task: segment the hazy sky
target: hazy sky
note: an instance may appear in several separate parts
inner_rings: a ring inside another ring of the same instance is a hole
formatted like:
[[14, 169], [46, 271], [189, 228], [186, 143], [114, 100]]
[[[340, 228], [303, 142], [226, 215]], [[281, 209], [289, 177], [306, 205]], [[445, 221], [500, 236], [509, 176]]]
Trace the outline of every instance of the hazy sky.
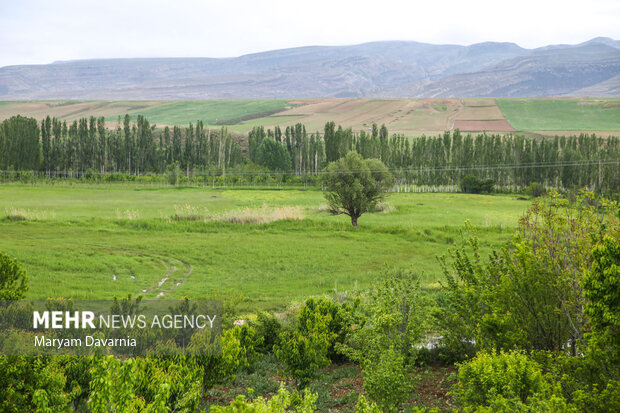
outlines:
[[152, 0], [0, 0], [0, 65], [49, 63], [56, 60], [121, 57], [224, 57], [274, 49], [310, 45], [333, 45], [354, 44], [378, 40], [410, 40], [433, 43], [470, 44], [483, 41], [510, 41], [529, 48], [558, 43], [578, 43], [600, 35], [620, 40], [620, 1], [616, 0], [523, 0], [519, 1], [483, 0], [400, 1], [390, 0], [321, 0], [307, 1], [283, 0], [218, 0], [174, 0], [170, 1]]

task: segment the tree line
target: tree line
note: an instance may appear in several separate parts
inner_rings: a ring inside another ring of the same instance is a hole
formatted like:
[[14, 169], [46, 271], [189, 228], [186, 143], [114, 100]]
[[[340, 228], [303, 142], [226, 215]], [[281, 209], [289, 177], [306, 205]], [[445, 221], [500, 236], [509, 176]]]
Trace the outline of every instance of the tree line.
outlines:
[[[465, 176], [472, 175], [481, 179], [486, 179], [503, 188], [521, 188], [536, 182], [547, 187], [568, 188], [587, 187], [595, 191], [610, 192], [620, 187], [620, 177], [618, 166], [620, 159], [620, 140], [616, 137], [603, 138], [587, 134], [576, 136], [535, 139], [517, 135], [479, 134], [474, 136], [470, 134], [464, 135], [458, 130], [445, 132], [439, 136], [422, 136], [416, 139], [410, 139], [401, 134], [389, 134], [387, 127], [373, 124], [369, 131], [354, 133], [352, 129], [344, 129], [333, 122], [327, 122], [322, 135], [317, 132], [308, 135], [305, 126], [301, 124], [285, 128], [284, 132], [277, 126], [274, 130], [256, 127], [249, 133], [249, 160], [255, 163], [264, 164], [273, 170], [291, 171], [298, 175], [319, 173], [327, 163], [343, 158], [349, 151], [355, 151], [366, 159], [375, 158], [381, 160], [394, 174], [399, 185], [459, 185]], [[266, 159], [264, 151], [279, 154], [277, 159]]]
[[355, 151], [365, 159], [373, 158], [380, 159], [394, 175], [398, 186], [404, 190], [413, 185], [458, 185], [467, 174], [490, 180], [499, 188], [520, 189], [535, 181], [545, 187], [568, 188], [586, 187], [597, 192], [611, 192], [620, 187], [619, 161], [620, 157], [620, 140], [616, 137], [603, 138], [592, 134], [566, 137], [544, 138], [491, 134], [464, 135], [458, 130], [445, 132], [438, 136], [422, 136], [413, 140], [401, 134], [389, 134], [387, 127], [374, 124], [365, 131], [354, 132], [328, 121], [321, 132], [308, 133], [306, 126], [300, 123], [282, 128], [255, 127], [248, 133], [247, 148], [243, 139], [234, 137], [224, 129], [212, 130], [199, 121], [194, 126], [157, 129], [143, 116], [139, 115], [134, 123], [126, 114], [114, 129], [107, 128], [104, 118], [82, 118], [70, 124], [49, 116], [38, 124], [36, 120], [19, 116], [5, 120], [0, 126], [0, 170], [32, 170], [45, 172], [48, 176], [71, 172], [82, 175], [91, 170], [100, 173], [120, 172], [132, 174], [160, 173], [177, 164], [187, 175], [205, 173], [222, 174], [222, 170], [256, 166], [278, 173], [299, 176], [320, 174], [328, 163], [343, 158], [349, 151]]
[[226, 129], [212, 130], [199, 121], [184, 128], [177, 126], [158, 130], [141, 114], [133, 123], [128, 114], [118, 121], [116, 129], [107, 128], [103, 117], [81, 118], [69, 124], [56, 118], [47, 117], [38, 124], [34, 119], [18, 116], [3, 121], [0, 127], [0, 170], [31, 170], [44, 172], [48, 175], [74, 173], [80, 176], [88, 172], [107, 173], [123, 172], [138, 175], [149, 172], [164, 172], [169, 166], [177, 164], [186, 171], [213, 168], [223, 170], [239, 165], [243, 161], [240, 143]]

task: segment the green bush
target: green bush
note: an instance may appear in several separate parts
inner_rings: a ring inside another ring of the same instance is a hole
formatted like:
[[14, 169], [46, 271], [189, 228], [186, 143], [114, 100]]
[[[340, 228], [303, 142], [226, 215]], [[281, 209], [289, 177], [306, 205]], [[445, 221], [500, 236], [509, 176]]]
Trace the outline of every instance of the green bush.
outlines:
[[348, 323], [352, 309], [348, 304], [340, 304], [326, 298], [322, 297], [317, 299], [311, 298], [306, 300], [305, 304], [300, 308], [299, 317], [299, 329], [302, 334], [306, 334], [313, 329], [317, 320], [328, 319], [327, 326], [327, 333], [335, 338], [330, 344], [328, 351], [328, 356], [331, 361], [343, 361], [343, 355], [336, 352], [335, 347], [336, 343], [344, 343], [349, 326]]
[[574, 356], [583, 350], [585, 322], [582, 312], [583, 295], [580, 286], [584, 271], [592, 261], [592, 249], [596, 239], [605, 234], [617, 234], [620, 227], [618, 218], [604, 207], [591, 205], [590, 194], [581, 194], [578, 204], [572, 204], [556, 195], [536, 200], [520, 221], [513, 239], [497, 252], [493, 252], [486, 260], [482, 258], [476, 237], [472, 235], [466, 244], [451, 251], [452, 261], [449, 265], [442, 259], [445, 281], [438, 301], [439, 307], [436, 317], [446, 344], [455, 349], [467, 347], [465, 343], [476, 343], [476, 347], [491, 350], [520, 348], [527, 350], [570, 351]]
[[381, 353], [377, 361], [367, 361], [363, 367], [364, 387], [370, 399], [377, 403], [381, 410], [385, 412], [397, 411], [399, 406], [407, 400], [413, 389], [411, 377], [407, 372], [405, 364], [405, 358], [400, 352], [393, 349], [389, 349]]
[[484, 352], [479, 354], [470, 361], [459, 365], [458, 376], [458, 381], [454, 388], [453, 392], [457, 399], [464, 407], [477, 406], [490, 406], [493, 401], [500, 397], [510, 400], [516, 399], [525, 404], [533, 396], [539, 394], [550, 395], [550, 386], [545, 379], [540, 365], [521, 352], [515, 351], [496, 355]]
[[27, 284], [27, 278], [24, 271], [18, 263], [0, 251], [0, 302], [6, 300], [18, 300], [23, 298], [25, 293], [28, 289]]
[[415, 346], [423, 337], [429, 328], [431, 301], [420, 289], [419, 278], [416, 273], [408, 269], [387, 270], [353, 310], [351, 316], [351, 325], [344, 345], [337, 345], [338, 351], [363, 365], [369, 360], [377, 360], [384, 351], [391, 348], [395, 349], [403, 355], [406, 364], [411, 365], [415, 360], [418, 352]]
[[620, 365], [609, 356], [609, 352], [600, 348], [594, 343], [588, 343], [585, 354], [576, 357], [552, 352], [534, 352], [529, 356], [540, 365], [545, 373], [549, 383], [554, 383], [558, 388], [558, 394], [579, 411], [585, 411], [593, 413], [604, 413], [612, 411], [620, 411]]
[[620, 241], [616, 238], [607, 235], [599, 244], [594, 247], [592, 255], [593, 259], [591, 270], [586, 271], [582, 281], [586, 302], [584, 310], [589, 317], [595, 337], [602, 345], [607, 341], [607, 346], [614, 351], [613, 357], [616, 361], [620, 359]]
[[234, 336], [238, 339], [240, 344], [244, 351], [244, 360], [241, 366], [248, 369], [252, 364], [258, 360], [259, 356], [257, 350], [263, 343], [263, 337], [259, 336], [253, 327], [246, 325], [239, 326], [235, 326], [232, 330]]
[[381, 411], [377, 405], [377, 404], [373, 402], [369, 402], [364, 395], [360, 395], [360, 396], [356, 405], [356, 413], [381, 413]]
[[538, 183], [539, 182], [531, 182], [525, 190], [525, 194], [531, 197], [536, 198], [543, 196], [547, 193], [543, 185]]
[[307, 324], [307, 329], [304, 333], [299, 328], [291, 332], [286, 331], [280, 334], [279, 342], [274, 348], [276, 354], [279, 360], [284, 364], [286, 372], [295, 380], [298, 388], [305, 388], [316, 375], [319, 370], [329, 365], [328, 350], [335, 338], [335, 334], [328, 331], [328, 325], [331, 320], [331, 316], [326, 316], [318, 315], [312, 319], [312, 323]]
[[150, 411], [155, 412], [164, 411], [195, 412], [200, 400], [202, 384], [201, 380], [202, 374], [200, 367], [190, 359], [156, 358], [117, 359], [111, 356], [95, 357], [90, 372], [92, 376], [88, 406], [93, 413], [139, 411]]
[[251, 326], [255, 329], [257, 336], [261, 338], [261, 343], [255, 346], [256, 350], [264, 354], [272, 351], [275, 344], [277, 344], [279, 335], [282, 330], [282, 326], [278, 319], [272, 314], [265, 312], [260, 312], [257, 316], [257, 321], [251, 322]]
[[63, 370], [54, 358], [41, 356], [34, 357], [26, 356], [8, 356], [0, 355], [0, 411], [8, 413], [17, 413], [33, 411], [52, 412], [61, 412], [70, 411], [71, 393], [65, 391], [66, 377]]
[[175, 186], [179, 184], [179, 181], [182, 176], [182, 172], [177, 162], [172, 164], [168, 165], [166, 169], [166, 177], [169, 184]]
[[461, 179], [459, 186], [462, 192], [469, 193], [477, 194], [482, 193], [489, 193], [493, 191], [495, 183], [494, 179], [481, 179], [472, 174], [468, 174]]
[[413, 271], [403, 269], [395, 271], [386, 271], [357, 307], [355, 313], [351, 318], [353, 322], [344, 344], [336, 346], [337, 350], [361, 365], [364, 379], [364, 387], [369, 398], [384, 410], [395, 410], [405, 401], [413, 388], [411, 378], [407, 373], [416, 360], [418, 351], [416, 347], [428, 330], [429, 324], [430, 302], [420, 289], [418, 276]]
[[470, 407], [463, 409], [467, 413], [512, 413], [516, 412], [531, 413], [575, 413], [580, 412], [575, 407], [568, 404], [562, 397], [555, 395], [541, 397], [540, 395], [534, 395], [527, 404], [516, 398], [508, 399], [502, 396], [498, 396], [491, 401], [489, 406], [482, 406]]
[[311, 413], [315, 411], [315, 406], [317, 395], [309, 392], [307, 388], [302, 397], [296, 393], [292, 394], [286, 390], [282, 382], [278, 393], [269, 400], [267, 400], [260, 396], [254, 400], [248, 402], [243, 394], [238, 396], [229, 406], [213, 406], [210, 410], [211, 413], [284, 413], [288, 412], [307, 413]]
[[616, 380], [611, 380], [605, 385], [600, 387], [594, 386], [589, 389], [578, 389], [573, 395], [573, 403], [578, 410], [582, 412], [607, 412], [620, 411], [620, 381]]

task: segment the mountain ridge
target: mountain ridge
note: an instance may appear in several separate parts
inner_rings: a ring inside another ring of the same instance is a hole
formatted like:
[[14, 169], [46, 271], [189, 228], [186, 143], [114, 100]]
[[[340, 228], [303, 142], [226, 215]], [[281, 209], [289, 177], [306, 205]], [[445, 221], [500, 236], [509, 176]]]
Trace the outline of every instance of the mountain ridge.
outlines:
[[123, 58], [58, 61], [43, 65], [16, 65], [0, 67], [0, 100], [71, 99], [96, 99], [119, 100], [269, 98], [336, 97], [462, 97], [563, 96], [595, 90], [600, 96], [617, 96], [620, 86], [620, 41], [603, 37], [598, 37], [576, 45], [551, 45], [528, 50], [510, 42], [484, 42], [465, 46], [449, 44], [439, 45], [409, 41], [380, 41], [348, 46], [307, 46], [246, 54], [238, 57], [218, 58], [201, 57], [179, 58]]

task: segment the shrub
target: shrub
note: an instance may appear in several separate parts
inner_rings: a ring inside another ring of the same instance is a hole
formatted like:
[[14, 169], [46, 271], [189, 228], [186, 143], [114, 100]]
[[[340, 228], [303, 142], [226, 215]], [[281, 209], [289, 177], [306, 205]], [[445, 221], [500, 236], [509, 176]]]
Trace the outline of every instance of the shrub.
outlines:
[[328, 350], [328, 357], [333, 361], [343, 361], [343, 355], [335, 351], [335, 347], [336, 343], [344, 343], [348, 329], [349, 314], [352, 309], [346, 304], [340, 304], [328, 299], [322, 297], [316, 300], [312, 298], [308, 299], [300, 309], [299, 318], [299, 329], [302, 334], [306, 334], [313, 329], [315, 324], [326, 318], [328, 319], [327, 326], [327, 331], [329, 335], [335, 338], [330, 344]]
[[531, 413], [576, 413], [580, 411], [573, 406], [567, 404], [566, 400], [561, 397], [556, 395], [546, 396], [534, 395], [527, 404], [516, 398], [508, 399], [502, 396], [498, 396], [491, 401], [489, 406], [481, 406], [466, 408], [464, 412], [487, 413], [512, 413], [516, 412]]
[[327, 356], [329, 347], [333, 342], [336, 334], [329, 332], [328, 327], [331, 317], [319, 315], [310, 323], [308, 323], [306, 332], [301, 332], [299, 328], [292, 332], [283, 332], [279, 338], [279, 344], [274, 346], [275, 352], [279, 360], [285, 365], [285, 369], [296, 382], [298, 388], [305, 388], [320, 369], [328, 366], [331, 363]]
[[610, 348], [615, 350], [614, 356], [617, 360], [620, 356], [620, 242], [615, 238], [608, 236], [603, 239], [601, 243], [595, 246], [592, 253], [593, 259], [591, 270], [586, 272], [582, 282], [586, 301], [584, 310], [589, 317], [593, 331], [599, 342], [608, 342]]
[[394, 410], [406, 399], [413, 387], [407, 372], [418, 356], [416, 346], [422, 338], [428, 325], [429, 301], [420, 290], [418, 276], [410, 270], [387, 271], [373, 288], [358, 307], [352, 319], [351, 331], [347, 335], [345, 344], [336, 346], [338, 351], [361, 364], [364, 378], [364, 387], [370, 399], [384, 410]]
[[315, 411], [315, 404], [318, 396], [306, 390], [302, 397], [296, 394], [292, 394], [286, 390], [282, 382], [278, 393], [269, 400], [259, 397], [252, 401], [247, 401], [243, 395], [239, 395], [230, 405], [225, 407], [215, 406], [211, 407], [211, 413], [284, 413], [288, 412], [311, 413]]
[[497, 398], [501, 396], [506, 399], [517, 399], [525, 404], [531, 396], [541, 393], [549, 394], [550, 386], [546, 381], [540, 365], [519, 351], [496, 354], [482, 352], [470, 361], [459, 365], [458, 380], [453, 392], [463, 406], [488, 406]]
[[19, 175], [22, 183], [27, 184], [31, 183], [34, 184], [35, 182], [35, 175], [33, 171], [21, 171]]
[[468, 174], [462, 178], [459, 184], [461, 191], [467, 193], [472, 193], [476, 194], [483, 193], [489, 193], [493, 191], [495, 183], [494, 179], [481, 179], [472, 174]]
[[179, 163], [175, 163], [167, 166], [166, 173], [166, 177], [169, 184], [175, 186], [179, 184], [179, 180], [182, 174], [182, 173], [178, 164]]
[[242, 325], [240, 326], [235, 326], [232, 330], [234, 336], [239, 340], [240, 344], [244, 351], [245, 355], [245, 359], [242, 364], [243, 367], [248, 368], [256, 361], [258, 360], [257, 348], [261, 346], [263, 342], [263, 337], [259, 336], [254, 328], [247, 325]]
[[10, 356], [0, 355], [0, 408], [4, 413], [36, 411], [69, 411], [71, 395], [64, 391], [66, 380], [63, 370], [53, 358], [40, 356], [35, 357], [23, 356]]
[[201, 369], [197, 364], [185, 359], [176, 360], [172, 358], [140, 358], [123, 360], [109, 356], [95, 358], [90, 371], [92, 378], [90, 385], [91, 389], [91, 395], [88, 404], [90, 411], [95, 412], [158, 411], [181, 411], [188, 412], [195, 411], [200, 400], [201, 392]]
[[0, 251], [0, 302], [6, 300], [18, 300], [23, 298], [28, 288], [27, 283], [27, 278], [24, 271], [18, 263]]
[[531, 196], [529, 197], [537, 198], [545, 195], [546, 194], [546, 190], [543, 185], [542, 185], [537, 182], [531, 182], [525, 190], [526, 195]]
[[471, 237], [468, 245], [451, 251], [453, 261], [449, 266], [442, 260], [445, 278], [442, 295], [438, 301], [440, 308], [436, 318], [443, 331], [444, 341], [455, 348], [474, 341], [477, 347], [496, 350], [516, 348], [559, 352], [569, 348], [575, 356], [583, 340], [584, 322], [582, 311], [583, 296], [580, 284], [584, 270], [591, 262], [591, 251], [595, 239], [603, 234], [618, 234], [618, 218], [603, 208], [589, 205], [586, 193], [578, 205], [570, 205], [567, 200], [554, 196], [535, 201], [519, 223], [515, 237], [498, 252], [492, 253], [486, 261], [481, 258], [476, 237]]
[[386, 271], [369, 292], [362, 302], [354, 308], [355, 314], [351, 314], [352, 324], [344, 345], [337, 345], [338, 351], [346, 355], [350, 359], [358, 362], [363, 365], [368, 360], [377, 360], [384, 351], [390, 348], [394, 348], [403, 354], [406, 364], [414, 363], [417, 353], [415, 346], [423, 336], [428, 326], [429, 318], [430, 301], [420, 290], [418, 275], [407, 269], [401, 269], [396, 271]]
[[377, 403], [381, 410], [386, 412], [396, 411], [400, 405], [408, 399], [413, 387], [410, 376], [407, 373], [405, 365], [405, 358], [400, 352], [393, 349], [388, 349], [381, 353], [377, 361], [367, 361], [363, 367], [364, 387], [370, 399]]
[[364, 395], [360, 395], [360, 396], [356, 405], [356, 413], [381, 413], [381, 411], [377, 405], [377, 404], [373, 402], [369, 402]]
[[272, 351], [275, 344], [277, 344], [279, 335], [282, 329], [282, 325], [274, 315], [266, 312], [260, 312], [257, 316], [257, 320], [251, 323], [252, 327], [255, 329], [257, 336], [261, 338], [261, 343], [256, 345], [256, 350], [262, 353], [268, 353]]
[[620, 411], [620, 381], [616, 380], [611, 380], [605, 385], [600, 387], [596, 386], [588, 390], [581, 389], [577, 390], [573, 396], [573, 403], [579, 411], [598, 412], [602, 413], [607, 412]]

